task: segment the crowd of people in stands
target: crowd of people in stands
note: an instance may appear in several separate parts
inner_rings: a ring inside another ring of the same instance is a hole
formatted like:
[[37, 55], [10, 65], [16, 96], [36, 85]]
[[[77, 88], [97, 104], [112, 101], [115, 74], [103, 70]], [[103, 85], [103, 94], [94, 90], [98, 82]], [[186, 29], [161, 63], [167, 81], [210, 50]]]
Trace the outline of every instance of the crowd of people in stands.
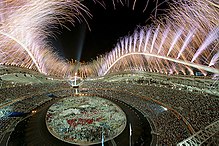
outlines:
[[18, 117], [1, 117], [0, 122], [0, 134], [1, 132], [0, 137], [0, 142], [2, 138], [3, 137], [5, 132], [7, 132], [7, 131], [10, 127], [13, 123], [14, 124], [19, 121], [20, 118]]
[[[202, 94], [192, 92], [175, 88], [172, 89], [167, 86], [158, 86], [147, 84], [148, 85], [140, 84], [133, 84], [120, 81], [120, 82], [88, 82], [84, 82], [81, 88], [89, 88], [94, 90], [89, 90], [86, 92], [94, 92], [97, 94], [102, 94], [123, 100], [129, 104], [134, 106], [139, 110], [143, 110], [146, 116], [150, 117], [154, 123], [158, 137], [158, 143], [170, 145], [171, 144], [175, 144], [190, 136], [188, 125], [185, 124], [182, 119], [168, 110], [161, 112], [160, 108], [149, 105], [149, 101], [143, 102], [142, 100], [148, 99], [152, 99], [153, 103], [154, 105], [156, 100], [160, 103], [177, 111], [180, 116], [185, 118], [189, 123], [194, 130], [196, 132], [200, 130], [210, 124], [218, 120], [219, 114], [217, 111], [219, 111], [219, 104], [218, 97], [212, 95]], [[124, 91], [128, 93], [130, 94], [124, 94]], [[113, 92], [113, 95], [108, 94]], [[105, 92], [100, 92], [103, 90]], [[107, 90], [110, 89], [111, 91]], [[121, 98], [124, 97], [124, 99]]]
[[57, 83], [52, 82], [54, 83], [35, 84], [31, 85], [32, 84], [22, 85], [22, 86], [6, 88], [0, 89], [0, 106], [7, 103], [19, 98], [26, 99], [24, 98], [32, 97], [32, 96], [57, 90], [60, 90], [60, 86], [61, 88], [65, 88], [69, 87], [69, 84], [67, 83], [55, 82]]
[[[165, 84], [159, 84], [149, 81], [139, 83], [123, 81], [110, 82], [90, 81], [84, 81], [80, 87], [79, 92], [99, 95], [102, 97], [114, 98], [122, 101], [134, 107], [146, 116], [151, 122], [151, 126], [153, 130], [153, 134], [158, 138], [156, 138], [158, 145], [175, 145], [191, 135], [191, 131], [182, 119], [183, 116], [196, 132], [210, 124], [218, 120], [219, 114], [219, 101], [217, 96], [206, 94], [202, 94], [198, 92], [192, 92], [186, 89], [177, 88], [177, 86]], [[26, 112], [50, 99], [46, 94], [51, 93], [58, 97], [63, 97], [71, 95], [75, 93], [68, 83], [48, 83], [46, 84], [41, 84], [27, 85], [14, 88], [8, 88], [0, 89], [0, 106], [4, 105], [11, 101], [18, 99], [22, 97], [22, 100], [10, 105], [17, 111]], [[1, 118], [0, 122], [2, 127], [8, 127], [8, 123], [7, 120]], [[169, 107], [177, 111], [180, 116], [170, 110]], [[4, 130], [8, 128], [0, 128]], [[158, 104], [162, 102], [162, 105]]]
[[[48, 95], [52, 92], [58, 91], [62, 89], [70, 87], [68, 83], [63, 83], [59, 82], [61, 83], [51, 83], [43, 84], [23, 85], [21, 86], [8, 88], [0, 89], [0, 104], [1, 110], [7, 109], [9, 111], [5, 113], [15, 112], [28, 113], [29, 113], [35, 108], [52, 99], [50, 98], [53, 98]], [[0, 120], [0, 126], [1, 124], [0, 131], [0, 140], [11, 125], [16, 124], [16, 122], [20, 120], [22, 118], [16, 117], [18, 118], [10, 117], [6, 116], [8, 115], [1, 115]]]
[[[148, 118], [153, 122], [151, 126], [152, 127], [154, 126], [153, 132], [156, 136], [157, 142], [160, 145], [166, 145], [177, 144], [177, 142], [181, 141], [186, 138], [189, 137], [189, 132], [185, 124], [179, 119], [175, 116], [169, 111], [164, 111], [166, 110], [161, 111], [158, 107], [156, 111], [150, 108], [150, 104], [155, 104], [150, 101], [148, 101], [148, 102], [141, 98], [134, 96], [130, 94], [125, 94], [124, 92], [100, 90], [94, 90], [96, 89], [92, 90], [85, 90], [85, 93], [94, 94], [104, 97], [109, 97], [117, 99], [122, 101], [134, 107], [141, 112]], [[156, 106], [159, 107], [159, 105]]]

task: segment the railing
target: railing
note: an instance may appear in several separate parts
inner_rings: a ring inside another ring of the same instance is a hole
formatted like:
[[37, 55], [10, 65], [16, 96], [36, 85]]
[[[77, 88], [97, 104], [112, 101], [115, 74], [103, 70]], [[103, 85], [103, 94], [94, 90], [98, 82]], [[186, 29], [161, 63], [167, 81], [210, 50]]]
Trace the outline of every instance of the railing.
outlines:
[[202, 130], [199, 131], [190, 137], [177, 144], [177, 146], [198, 146], [202, 144], [208, 140], [208, 139], [212, 137], [217, 133], [219, 132], [219, 120], [209, 125]]

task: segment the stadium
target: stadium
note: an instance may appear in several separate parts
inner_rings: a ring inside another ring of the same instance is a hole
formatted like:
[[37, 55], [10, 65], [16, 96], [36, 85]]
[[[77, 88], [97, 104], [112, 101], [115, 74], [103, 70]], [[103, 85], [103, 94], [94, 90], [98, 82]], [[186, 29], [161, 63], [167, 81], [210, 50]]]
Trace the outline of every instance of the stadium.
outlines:
[[[47, 37], [55, 37], [58, 26], [65, 27], [66, 21], [74, 25], [78, 21], [87, 21], [86, 17], [92, 17], [89, 8], [81, 0], [10, 0], [1, 0], [0, 5], [0, 109], [0, 145], [94, 145], [119, 146], [176, 145], [180, 146], [199, 145], [206, 145], [213, 146], [219, 145], [219, 27], [219, 4], [217, 0], [173, 0], [166, 14], [160, 18], [154, 19], [151, 25], [139, 27], [131, 34], [119, 39], [114, 48], [109, 52], [99, 56], [94, 60], [85, 63], [77, 62], [71, 62], [59, 56], [49, 41]], [[138, 0], [110, 0], [115, 8], [117, 5], [128, 6], [135, 11]], [[93, 2], [105, 8], [104, 0], [93, 0]], [[148, 0], [145, 5], [147, 9]]]

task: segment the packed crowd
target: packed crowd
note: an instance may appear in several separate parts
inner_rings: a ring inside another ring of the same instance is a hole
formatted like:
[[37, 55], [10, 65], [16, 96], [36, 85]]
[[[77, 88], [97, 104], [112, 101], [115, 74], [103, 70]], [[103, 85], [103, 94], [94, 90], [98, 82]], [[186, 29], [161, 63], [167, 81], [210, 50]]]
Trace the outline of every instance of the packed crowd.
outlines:
[[39, 72], [35, 71], [36, 70], [31, 70], [24, 67], [25, 68], [9, 65], [10, 66], [4, 65], [0, 65], [0, 75], [8, 74], [17, 73], [29, 74], [36, 75], [40, 75]]
[[[53, 83], [57, 81], [58, 79], [59, 81], [61, 80], [57, 78], [52, 76], [46, 76], [37, 72], [33, 70], [29, 70], [24, 68], [20, 68], [11, 66], [1, 66], [0, 64], [0, 89], [10, 88], [22, 86], [29, 84], [42, 83], [49, 83], [53, 82]], [[56, 81], [52, 79], [55, 78], [56, 80]]]
[[[154, 106], [154, 103], [150, 101], [147, 101], [138, 97], [133, 96], [129, 94], [124, 93], [124, 92], [113, 91], [107, 90], [109, 91], [103, 90], [83, 90], [85, 91], [80, 91], [83, 92], [92, 94], [96, 94], [103, 97], [108, 97], [120, 100], [134, 107], [141, 112], [148, 118], [153, 122], [151, 126], [152, 128], [154, 125], [153, 133], [157, 135], [157, 143], [160, 145], [175, 145], [180, 141], [188, 137], [189, 136], [189, 132], [188, 130], [182, 121], [178, 119], [169, 111], [164, 111], [166, 110], [161, 111], [159, 107], [161, 106], [157, 105], [157, 108], [151, 108], [149, 107], [153, 104]], [[180, 135], [177, 138], [176, 135]]]
[[[110, 96], [121, 99], [124, 95], [124, 91], [130, 94], [125, 95], [124, 101], [131, 105], [138, 104], [133, 107], [140, 108], [144, 108], [144, 110], [150, 111], [150, 113], [146, 112], [146, 116], [152, 117], [152, 121], [155, 123], [156, 131], [159, 135], [159, 143], [174, 144], [181, 141], [186, 138], [189, 137], [189, 133], [187, 127], [182, 120], [178, 119], [169, 111], [165, 111], [160, 114], [156, 113], [156, 108], [154, 108], [150, 105], [147, 105], [148, 101], [146, 102], [140, 102], [145, 98], [143, 97], [148, 97], [156, 101], [158, 101], [169, 107], [173, 108], [189, 122], [196, 132], [217, 120], [218, 120], [219, 114], [217, 111], [219, 110], [219, 104], [218, 97], [211, 95], [204, 94], [194, 93], [184, 90], [174, 89], [168, 88], [168, 86], [159, 86], [151, 84], [144, 85], [128, 83], [120, 81], [121, 82], [85, 82], [80, 88], [89, 88], [97, 91], [96, 94], [102, 93], [98, 89], [108, 90], [109, 89], [113, 91], [106, 91], [105, 96], [109, 95], [110, 92], [114, 92], [114, 94]], [[116, 96], [117, 94], [121, 94], [117, 97]], [[132, 97], [128, 99], [131, 94]]]
[[206, 90], [219, 91], [219, 82], [218, 77], [214, 77], [214, 78], [206, 76], [202, 77], [190, 76], [171, 76], [165, 75], [149, 74], [151, 73], [147, 74], [143, 73], [145, 74], [137, 74], [139, 75], [133, 74], [119, 74], [115, 76], [109, 75], [106, 79], [105, 77], [103, 81], [108, 81], [118, 79], [122, 79], [123, 81], [125, 80], [121, 78], [125, 78], [126, 82], [137, 84], [142, 84], [146, 85], [146, 84], [163, 86], [171, 88], [179, 88], [183, 90], [189, 90], [193, 92], [204, 92], [204, 90]]
[[[41, 105], [45, 103], [50, 100], [52, 99], [45, 94], [41, 94], [43, 95], [38, 95], [30, 97], [20, 101], [16, 102], [5, 107], [0, 110], [4, 110], [4, 108], [7, 108], [5, 109], [7, 111], [5, 115], [1, 115], [0, 120], [0, 126], [1, 124], [0, 131], [0, 137], [3, 137], [6, 132], [8, 132], [7, 130], [13, 129], [13, 125], [15, 125], [18, 121], [22, 119], [22, 114], [29, 115], [27, 114], [31, 114], [31, 111]], [[21, 113], [21, 115], [17, 117], [10, 116], [13, 112], [20, 113]]]
[[4, 133], [8, 132], [5, 130], [7, 130], [11, 127], [10, 126], [15, 124], [21, 119], [18, 117], [4, 117], [0, 118], [0, 143], [2, 138], [3, 138], [4, 134]]
[[[50, 100], [53, 98], [49, 96], [50, 92], [51, 92], [65, 88], [69, 87], [70, 86], [66, 83], [58, 83], [54, 84], [50, 83], [46, 84], [40, 84], [26, 85], [10, 88], [8, 88], [0, 89], [0, 101], [1, 111], [7, 111], [7, 113], [11, 112], [15, 112], [30, 113], [32, 110]], [[14, 121], [18, 121], [22, 118], [20, 118], [7, 117], [7, 115], [1, 115], [0, 120], [1, 126], [0, 137], [0, 141], [1, 139], [7, 131], [9, 127], [17, 123]]]
[[24, 99], [32, 96], [41, 94], [60, 89], [61, 88], [66, 88], [70, 87], [68, 83], [63, 83], [59, 82], [61, 83], [53, 83], [35, 84], [31, 85], [31, 84], [15, 87], [0, 89], [0, 106], [7, 103], [20, 98], [20, 99]]
[[[192, 92], [185, 87], [185, 89], [174, 84], [168, 84], [168, 82], [159, 82], [150, 78], [145, 80], [145, 78], [140, 80], [127, 81], [116, 81], [112, 82], [100, 81], [84, 81], [79, 89], [74, 89], [67, 83], [62, 82], [41, 84], [25, 85], [15, 87], [0, 89], [0, 106], [4, 107], [8, 102], [10, 107], [16, 111], [23, 112], [27, 112], [39, 105], [51, 99], [48, 94], [55, 97], [63, 97], [71, 95], [78, 92], [81, 93], [87, 93], [102, 96], [100, 97], [114, 98], [122, 101], [134, 107], [146, 116], [151, 124], [153, 130], [152, 133], [156, 135], [156, 142], [160, 145], [175, 145], [179, 142], [187, 138], [191, 135], [191, 132], [181, 118], [176, 115], [170, 110], [167, 109], [167, 107], [173, 108], [175, 110], [189, 122], [196, 132], [217, 120], [219, 116], [219, 101], [217, 96], [196, 92]], [[13, 123], [14, 119], [9, 118], [9, 123], [7, 118], [1, 118], [1, 131], [6, 131], [11, 122]], [[159, 103], [162, 103], [162, 107]], [[77, 91], [74, 90], [81, 90]]]
[[45, 94], [41, 94], [43, 95], [39, 95], [33, 96], [31, 97], [17, 102], [10, 105], [9, 107], [12, 109], [13, 109], [13, 111], [19, 112], [28, 113], [33, 109], [50, 100], [50, 99], [52, 99]]

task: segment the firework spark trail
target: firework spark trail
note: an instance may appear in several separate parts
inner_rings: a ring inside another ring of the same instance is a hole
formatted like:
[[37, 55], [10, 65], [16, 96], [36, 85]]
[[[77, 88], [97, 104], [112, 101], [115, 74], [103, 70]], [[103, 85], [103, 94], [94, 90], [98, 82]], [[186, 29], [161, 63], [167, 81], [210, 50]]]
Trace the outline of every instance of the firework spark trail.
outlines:
[[170, 30], [170, 26], [168, 26], [166, 30], [165, 28], [165, 30], [162, 37], [160, 45], [158, 50], [158, 54], [159, 54], [166, 39]]
[[150, 53], [152, 53], [152, 51], [154, 48], [154, 44], [157, 38], [160, 27], [160, 26], [159, 24], [154, 33], [154, 34], [151, 46]]
[[151, 32], [151, 28], [149, 29], [148, 29], [145, 40], [144, 51], [145, 52], [146, 52], [147, 46]]
[[209, 66], [215, 65], [216, 63], [219, 59], [219, 49], [218, 51], [212, 58], [209, 64]]
[[140, 52], [143, 39], [144, 35], [144, 31], [143, 28], [140, 32], [140, 37], [139, 35], [140, 38], [139, 43], [138, 52]]
[[174, 36], [174, 38], [168, 51], [167, 55], [168, 57], [170, 53], [174, 47], [175, 43], [176, 44], [183, 32], [183, 29], [181, 28], [177, 30]]
[[194, 34], [196, 29], [192, 28], [192, 29], [186, 37], [184, 42], [178, 54], [177, 59], [179, 59], [179, 58], [182, 54], [183, 52], [186, 48], [190, 42]]
[[206, 49], [207, 49], [208, 46], [217, 39], [219, 38], [219, 25], [217, 28], [212, 30], [209, 34], [209, 36], [207, 36], [207, 37], [203, 43], [200, 47], [196, 52], [194, 55], [193, 59], [192, 60], [193, 63], [201, 53]]

